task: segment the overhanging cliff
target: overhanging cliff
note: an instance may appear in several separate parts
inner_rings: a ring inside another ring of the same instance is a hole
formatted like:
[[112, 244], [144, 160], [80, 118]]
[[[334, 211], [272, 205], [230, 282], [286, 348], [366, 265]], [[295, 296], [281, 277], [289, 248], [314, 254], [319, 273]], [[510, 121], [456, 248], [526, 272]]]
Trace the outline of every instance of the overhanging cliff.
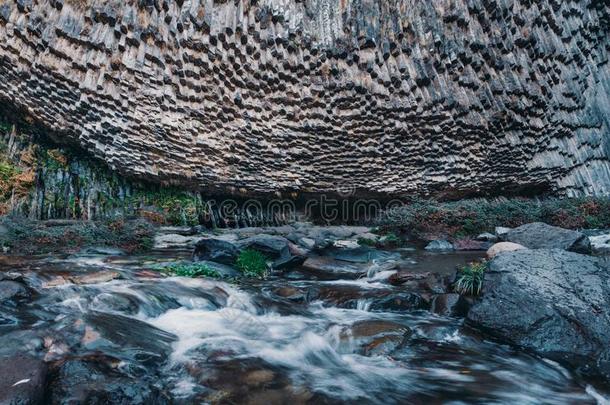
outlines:
[[477, 193], [508, 193], [531, 187], [566, 195], [609, 193], [610, 187], [610, 6], [603, 0], [558, 1], [506, 0], [395, 0], [126, 1], [0, 0], [0, 102], [27, 112], [28, 118], [46, 126], [57, 142], [76, 143], [124, 174], [144, 179], [236, 193], [334, 192], [396, 196], [412, 194], [459, 195]]

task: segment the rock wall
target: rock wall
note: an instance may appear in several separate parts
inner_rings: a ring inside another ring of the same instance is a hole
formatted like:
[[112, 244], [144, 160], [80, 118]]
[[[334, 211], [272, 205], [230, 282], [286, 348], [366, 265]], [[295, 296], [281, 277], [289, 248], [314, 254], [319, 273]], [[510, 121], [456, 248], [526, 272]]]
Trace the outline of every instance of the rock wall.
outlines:
[[477, 193], [510, 193], [526, 188], [566, 195], [610, 193], [610, 7], [606, 0], [256, 0], [142, 0], [136, 1], [64, 0], [0, 0], [0, 99], [51, 130], [56, 141], [76, 143], [124, 174], [151, 180], [232, 193], [310, 193], [333, 192], [395, 196], [419, 194], [456, 196]]

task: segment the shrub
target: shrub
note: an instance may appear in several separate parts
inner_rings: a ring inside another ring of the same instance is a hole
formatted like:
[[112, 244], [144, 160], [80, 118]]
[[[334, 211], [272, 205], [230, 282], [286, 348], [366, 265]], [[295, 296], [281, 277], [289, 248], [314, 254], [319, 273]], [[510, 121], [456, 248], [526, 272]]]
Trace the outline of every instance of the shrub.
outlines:
[[538, 221], [570, 229], [576, 229], [585, 227], [594, 228], [610, 227], [610, 199], [602, 197], [588, 197], [584, 198], [549, 198], [544, 200], [520, 198], [488, 200], [484, 199], [475, 199], [452, 202], [440, 202], [433, 200], [416, 200], [383, 213], [377, 221], [377, 225], [386, 231], [395, 230], [407, 230], [414, 236], [426, 239], [453, 238], [471, 237], [483, 232], [493, 232], [495, 226], [515, 227], [528, 223]]
[[175, 263], [163, 267], [161, 270], [164, 273], [176, 276], [185, 277], [189, 277], [193, 278], [198, 277], [221, 278], [222, 277], [220, 273], [214, 269], [205, 264], [201, 263]]
[[487, 262], [473, 262], [460, 268], [458, 273], [458, 277], [454, 287], [455, 291], [463, 295], [479, 295], [482, 287], [485, 272], [487, 268]]
[[251, 249], [246, 249], [239, 253], [236, 263], [237, 267], [241, 272], [244, 276], [251, 277], [264, 278], [267, 274], [267, 258], [263, 254], [258, 251]]

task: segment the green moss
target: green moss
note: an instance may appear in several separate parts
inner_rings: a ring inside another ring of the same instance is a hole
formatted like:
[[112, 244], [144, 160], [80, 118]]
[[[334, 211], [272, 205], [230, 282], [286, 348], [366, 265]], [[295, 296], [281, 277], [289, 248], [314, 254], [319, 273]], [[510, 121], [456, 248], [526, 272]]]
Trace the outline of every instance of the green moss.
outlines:
[[236, 263], [237, 268], [241, 271], [243, 275], [249, 277], [264, 278], [267, 274], [268, 270], [267, 265], [267, 257], [258, 251], [251, 249], [245, 249], [238, 256]]
[[197, 277], [220, 278], [222, 277], [221, 274], [207, 265], [202, 263], [175, 263], [162, 267], [161, 270], [162, 272], [168, 274], [176, 276], [186, 277], [190, 277], [192, 278]]

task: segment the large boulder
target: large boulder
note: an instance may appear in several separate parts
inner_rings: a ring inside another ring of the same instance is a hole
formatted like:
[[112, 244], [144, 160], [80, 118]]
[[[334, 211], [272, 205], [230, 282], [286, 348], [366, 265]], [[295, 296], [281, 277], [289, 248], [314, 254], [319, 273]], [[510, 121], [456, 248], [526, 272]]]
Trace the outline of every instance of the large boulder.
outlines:
[[582, 372], [600, 375], [610, 378], [610, 263], [606, 260], [558, 249], [542, 250], [521, 250], [499, 254], [490, 264], [484, 281], [482, 298], [475, 303], [467, 314], [467, 323], [515, 345], [531, 350], [543, 356], [576, 367]]
[[37, 404], [42, 402], [44, 398], [47, 373], [47, 368], [44, 362], [35, 358], [23, 355], [12, 355], [14, 356], [0, 358], [0, 404]]
[[272, 258], [289, 257], [290, 253], [288, 246], [289, 241], [286, 238], [279, 236], [264, 234], [253, 236], [239, 242], [240, 249], [254, 249]]
[[193, 256], [194, 260], [199, 261], [207, 260], [229, 265], [234, 263], [239, 253], [239, 248], [233, 243], [229, 241], [217, 238], [205, 238], [196, 243]]
[[588, 238], [583, 234], [579, 232], [549, 225], [541, 222], [534, 222], [509, 230], [506, 235], [505, 240], [509, 242], [517, 243], [531, 249], [561, 249], [568, 250], [580, 253], [590, 253], [590, 244]]

